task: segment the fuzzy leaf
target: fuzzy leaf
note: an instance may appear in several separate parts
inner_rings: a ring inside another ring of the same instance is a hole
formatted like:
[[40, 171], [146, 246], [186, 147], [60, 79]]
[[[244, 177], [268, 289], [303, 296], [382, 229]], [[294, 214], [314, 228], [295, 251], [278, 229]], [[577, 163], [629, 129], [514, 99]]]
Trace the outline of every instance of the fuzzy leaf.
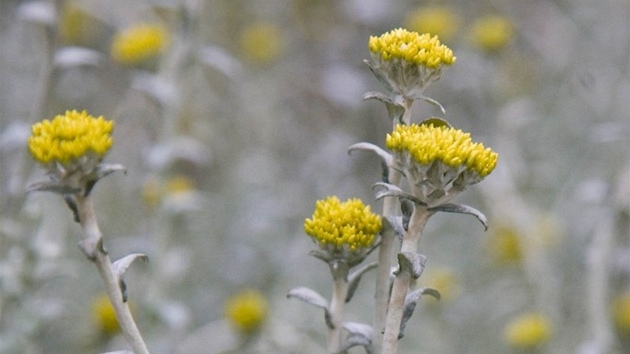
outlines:
[[487, 232], [488, 224], [486, 216], [478, 210], [470, 206], [462, 204], [452, 203], [447, 203], [434, 207], [430, 208], [427, 210], [436, 212], [438, 211], [445, 212], [466, 214], [471, 215], [477, 218], [481, 223]]
[[371, 62], [367, 60], [364, 60], [364, 63], [367, 64], [370, 70], [381, 84], [383, 84], [388, 91], [393, 92], [394, 92], [394, 90], [386, 78], [375, 68], [373, 66]]
[[349, 332], [349, 334], [341, 348], [340, 352], [345, 352], [351, 348], [355, 346], [363, 346], [368, 354], [374, 353], [371, 345], [372, 337], [372, 327], [368, 325], [359, 323], [351, 322], [343, 322], [343, 328]]
[[76, 193], [80, 191], [80, 189], [71, 187], [66, 184], [50, 181], [40, 182], [32, 184], [28, 187], [27, 186], [26, 192], [28, 193], [36, 191], [44, 191], [51, 192], [63, 195], [66, 194], [71, 194]]
[[368, 264], [353, 272], [348, 278], [348, 288], [346, 297], [344, 302], [349, 302], [352, 298], [358, 286], [361, 279], [362, 275], [368, 271], [377, 267], [379, 262], [373, 262]]
[[411, 194], [405, 192], [397, 186], [389, 183], [378, 182], [373, 185], [373, 189], [377, 187], [383, 187], [384, 189], [379, 191], [375, 193], [375, 199], [381, 199], [385, 197], [392, 196], [407, 199], [419, 205], [426, 206], [426, 203], [422, 202], [422, 201]]
[[317, 249], [315, 250], [311, 250], [309, 253], [309, 255], [321, 260], [327, 263], [330, 263], [332, 260], [330, 254], [322, 250]]
[[381, 160], [382, 171], [383, 181], [387, 182], [389, 178], [389, 169], [393, 164], [393, 159], [392, 155], [383, 149], [373, 144], [365, 142], [354, 144], [349, 147], [347, 151], [350, 156], [355, 150], [361, 150], [370, 151], [376, 154]]
[[433, 125], [434, 127], [438, 127], [445, 126], [451, 128], [453, 128], [452, 127], [449, 122], [442, 118], [436, 117], [430, 117], [420, 122], [420, 125]]
[[114, 272], [120, 279], [128, 268], [135, 260], [139, 259], [147, 263], [149, 259], [145, 254], [137, 253], [133, 253], [135, 254], [130, 254], [114, 262], [112, 265]]
[[431, 98], [423, 95], [419, 95], [412, 98], [415, 100], [424, 100], [424, 101], [437, 107], [438, 107], [444, 116], [446, 114], [445, 109], [439, 102], [434, 99]]
[[426, 256], [413, 252], [403, 252], [398, 254], [397, 259], [398, 257], [399, 268], [393, 273], [398, 276], [403, 270], [408, 270], [414, 279], [418, 279], [421, 275], [425, 267], [426, 260]]
[[403, 218], [400, 216], [384, 216], [383, 219], [383, 229], [380, 233], [386, 238], [386, 233], [391, 232], [400, 240], [402, 240], [404, 235], [405, 231], [403, 227]]
[[393, 99], [385, 94], [378, 92], [369, 92], [363, 95], [363, 100], [371, 99], [375, 99], [383, 102], [386, 106], [390, 119], [404, 125], [402, 118], [404, 114], [405, 110], [405, 106], [401, 102], [397, 102], [403, 100], [402, 96], [398, 95]]
[[325, 298], [315, 291], [309, 288], [305, 287], [299, 287], [290, 290], [287, 295], [287, 298], [295, 298], [302, 301], [324, 310], [326, 323], [329, 329], [334, 328], [330, 317], [329, 306], [328, 302]]
[[126, 173], [126, 169], [123, 165], [119, 164], [99, 164], [95, 172], [96, 175], [98, 179], [105, 177], [110, 174], [118, 171], [122, 171], [125, 175]]
[[407, 322], [411, 317], [415, 309], [417, 302], [421, 296], [427, 294], [436, 297], [436, 300], [440, 298], [439, 292], [437, 290], [430, 288], [421, 288], [407, 294], [403, 310], [403, 314], [401, 322], [399, 335], [399, 339], [403, 337]]

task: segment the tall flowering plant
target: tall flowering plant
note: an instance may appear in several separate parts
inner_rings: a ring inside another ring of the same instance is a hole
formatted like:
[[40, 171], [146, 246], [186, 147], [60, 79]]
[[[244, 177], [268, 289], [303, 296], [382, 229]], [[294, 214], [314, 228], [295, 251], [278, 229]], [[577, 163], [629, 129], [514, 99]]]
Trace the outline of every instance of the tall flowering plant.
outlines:
[[116, 171], [125, 170], [121, 165], [103, 163], [103, 159], [113, 144], [112, 134], [114, 122], [101, 117], [94, 117], [86, 112], [73, 110], [57, 116], [51, 120], [44, 120], [32, 126], [32, 134], [28, 140], [28, 148], [32, 157], [46, 170], [49, 180], [29, 186], [29, 191], [48, 191], [61, 195], [72, 212], [75, 220], [80, 224], [83, 234], [79, 247], [89, 260], [95, 264], [101, 278], [122, 332], [135, 354], [149, 353], [127, 304], [127, 291], [122, 276], [135, 259], [148, 259], [144, 254], [132, 254], [112, 263], [106, 250], [91, 198], [91, 192], [96, 183], [102, 178]]
[[[305, 232], [315, 240], [320, 249], [312, 251], [312, 255], [327, 262], [333, 276], [333, 293], [330, 303], [322, 296], [309, 288], [295, 288], [287, 295], [324, 309], [326, 322], [329, 331], [328, 353], [345, 353], [353, 346], [363, 346], [368, 353], [393, 354], [420, 297], [426, 294], [439, 298], [439, 292], [430, 288], [414, 289], [412, 283], [421, 276], [427, 258], [418, 252], [418, 245], [425, 226], [431, 216], [438, 212], [447, 212], [474, 215], [487, 230], [487, 218], [473, 207], [454, 202], [455, 198], [468, 187], [481, 181], [493, 171], [497, 164], [498, 154], [481, 143], [473, 141], [470, 134], [454, 128], [443, 118], [430, 117], [417, 123], [411, 121], [411, 109], [414, 101], [420, 99], [436, 105], [444, 112], [444, 108], [436, 101], [421, 94], [429, 84], [438, 80], [444, 70], [456, 62], [452, 50], [440, 43], [438, 37], [400, 29], [396, 29], [377, 37], [370, 37], [368, 43], [371, 59], [365, 61], [374, 75], [384, 86], [387, 92], [370, 92], [365, 94], [364, 99], [377, 99], [386, 105], [392, 124], [392, 130], [385, 138], [386, 150], [374, 144], [365, 142], [351, 145], [349, 153], [360, 150], [373, 152], [381, 159], [383, 170], [383, 181], [375, 183], [376, 199], [384, 199], [382, 215], [373, 214], [361, 201], [354, 199], [341, 204], [335, 196], [318, 201], [313, 218], [305, 220]], [[375, 294], [374, 319], [371, 325], [343, 321], [342, 305], [350, 300], [364, 272], [377, 268]], [[378, 249], [378, 261], [364, 265], [350, 274], [350, 268], [358, 266], [374, 249]], [[390, 266], [394, 260], [398, 263], [393, 273]], [[343, 339], [341, 329], [347, 330], [348, 335]]]

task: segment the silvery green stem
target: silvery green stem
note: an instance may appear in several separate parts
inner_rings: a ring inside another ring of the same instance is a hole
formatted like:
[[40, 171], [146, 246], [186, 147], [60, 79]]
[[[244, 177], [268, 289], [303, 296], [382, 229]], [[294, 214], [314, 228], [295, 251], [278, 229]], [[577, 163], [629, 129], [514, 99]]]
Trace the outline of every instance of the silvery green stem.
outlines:
[[[381, 354], [395, 354], [397, 351], [397, 347], [406, 295], [407, 295], [412, 278], [409, 269], [402, 268], [395, 278], [389, 303], [387, 314]], [[433, 214], [424, 208], [417, 206], [411, 216], [408, 229], [404, 236], [401, 249], [401, 252], [409, 252], [416, 253], [423, 229], [429, 217]]]
[[102, 234], [98, 225], [92, 202], [90, 196], [85, 196], [77, 195], [76, 202], [80, 222], [85, 239], [90, 240], [99, 240], [98, 245], [93, 255], [87, 255], [95, 263], [105, 287], [106, 292], [114, 309], [119, 325], [124, 336], [135, 354], [150, 354], [133, 318], [127, 304], [123, 299], [120, 279], [115, 273], [113, 269], [112, 263], [107, 253], [102, 246]]
[[328, 337], [328, 353], [333, 354], [344, 354], [348, 351], [340, 351], [342, 344], [343, 314], [343, 310], [348, 289], [348, 279], [349, 267], [344, 262], [336, 262], [331, 265], [331, 272], [333, 276], [333, 291], [329, 307], [330, 319]]
[[[376, 277], [375, 300], [375, 309], [373, 323], [373, 335], [372, 344], [375, 353], [379, 353], [381, 348], [386, 317], [389, 300], [389, 283], [392, 255], [396, 237], [394, 232], [384, 232], [381, 234], [382, 240], [379, 248], [378, 261], [378, 267]], [[398, 201], [396, 197], [385, 197], [383, 204], [383, 217], [392, 216], [397, 214]], [[401, 177], [399, 170], [389, 168], [389, 182], [395, 185], [399, 184]]]

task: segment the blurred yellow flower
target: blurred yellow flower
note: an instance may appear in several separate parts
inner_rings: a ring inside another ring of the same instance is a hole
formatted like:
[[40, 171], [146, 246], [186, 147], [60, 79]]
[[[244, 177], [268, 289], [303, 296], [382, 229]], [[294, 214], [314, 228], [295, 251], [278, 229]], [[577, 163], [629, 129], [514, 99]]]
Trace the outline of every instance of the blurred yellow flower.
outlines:
[[225, 305], [225, 316], [238, 331], [244, 334], [254, 334], [262, 325], [267, 316], [267, 302], [263, 296], [259, 291], [252, 289], [248, 289], [240, 292], [229, 298]]
[[184, 175], [178, 175], [171, 178], [167, 181], [166, 192], [170, 195], [182, 193], [186, 193], [195, 190], [195, 182], [190, 178]]
[[508, 19], [504, 17], [496, 15], [489, 15], [478, 19], [474, 22], [472, 30], [472, 40], [475, 45], [481, 49], [488, 52], [498, 51], [506, 46], [512, 39], [514, 34], [513, 23]]
[[283, 49], [283, 36], [280, 28], [273, 24], [261, 22], [255, 23], [244, 28], [240, 36], [240, 43], [241, 51], [246, 58], [256, 62], [265, 63], [271, 62], [281, 54]]
[[91, 309], [93, 320], [100, 333], [110, 336], [119, 332], [120, 328], [114, 309], [107, 295], [103, 294], [93, 300]]
[[326, 250], [331, 254], [342, 258], [354, 255], [361, 255], [372, 246], [378, 233], [381, 229], [382, 225], [380, 216], [371, 212], [369, 206], [364, 205], [359, 198], [349, 199], [342, 203], [335, 195], [323, 200], [317, 200], [315, 211], [311, 219], [306, 219], [304, 225], [305, 232], [315, 240], [322, 249]]
[[433, 35], [437, 35], [442, 40], [447, 41], [452, 38], [457, 31], [460, 23], [460, 18], [447, 6], [432, 6], [419, 8], [409, 14], [405, 21], [406, 27], [412, 31], [420, 33], [430, 33]]
[[513, 226], [505, 224], [501, 224], [492, 228], [487, 241], [488, 250], [493, 260], [499, 263], [513, 263], [518, 262], [522, 259], [523, 253], [521, 242], [517, 231]]
[[156, 56], [164, 50], [170, 42], [169, 34], [166, 29], [162, 25], [156, 24], [140, 23], [126, 29], [116, 34], [113, 39], [111, 46], [111, 55], [114, 60], [122, 64], [135, 64]]
[[611, 307], [613, 322], [617, 330], [622, 336], [626, 337], [630, 337], [630, 290], [620, 294], [613, 299]]
[[533, 349], [547, 342], [551, 335], [551, 324], [547, 317], [539, 313], [532, 312], [519, 316], [507, 324], [504, 330], [504, 338], [507, 344], [508, 344], [512, 347], [520, 349]]
[[46, 164], [54, 162], [66, 165], [86, 155], [92, 155], [99, 161], [109, 150], [113, 142], [111, 135], [115, 122], [106, 120], [101, 116], [97, 118], [90, 115], [85, 111], [80, 112], [73, 110], [57, 116], [51, 120], [44, 120], [32, 126], [32, 134], [28, 140], [28, 146], [31, 154], [39, 163]]
[[59, 36], [66, 42], [72, 44], [86, 44], [94, 37], [96, 28], [95, 23], [96, 19], [91, 16], [73, 1], [71, 2], [66, 2], [61, 9], [59, 27]]
[[439, 267], [435, 268], [430, 268], [424, 271], [421, 278], [424, 285], [428, 287], [436, 289], [440, 294], [440, 302], [442, 303], [450, 301], [456, 298], [459, 294], [460, 290], [459, 279], [453, 271], [452, 269], [445, 267]]

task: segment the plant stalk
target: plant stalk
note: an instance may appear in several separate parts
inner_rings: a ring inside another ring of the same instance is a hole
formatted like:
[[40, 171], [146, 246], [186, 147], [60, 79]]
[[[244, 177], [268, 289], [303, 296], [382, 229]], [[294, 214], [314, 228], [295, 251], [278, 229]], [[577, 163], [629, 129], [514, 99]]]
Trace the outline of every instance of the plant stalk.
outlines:
[[106, 292], [115, 312], [121, 331], [132, 350], [136, 354], [149, 354], [148, 349], [133, 318], [127, 303], [123, 299], [123, 295], [121, 287], [121, 280], [115, 273], [109, 256], [102, 245], [102, 234], [98, 225], [92, 202], [90, 196], [83, 196], [77, 195], [77, 208], [79, 219], [81, 225], [85, 240], [98, 240], [98, 244], [93, 255], [87, 255], [95, 264], [97, 268], [105, 287]]
[[[412, 279], [410, 269], [399, 269], [399, 273], [394, 280], [391, 297], [389, 303], [387, 314], [381, 354], [394, 354], [396, 353], [405, 301]], [[427, 221], [433, 213], [417, 205], [411, 216], [408, 229], [404, 236], [401, 249], [401, 252], [417, 252], [418, 244]]]

